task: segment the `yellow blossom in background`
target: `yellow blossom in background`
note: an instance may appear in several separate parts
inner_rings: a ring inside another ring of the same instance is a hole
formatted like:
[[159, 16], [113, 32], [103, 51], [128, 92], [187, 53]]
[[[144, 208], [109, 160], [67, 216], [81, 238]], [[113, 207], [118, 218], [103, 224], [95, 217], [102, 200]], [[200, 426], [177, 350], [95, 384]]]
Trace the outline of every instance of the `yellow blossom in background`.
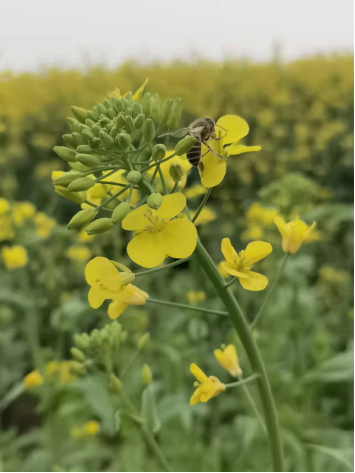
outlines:
[[246, 213], [246, 217], [248, 221], [253, 221], [267, 225], [273, 224], [275, 218], [278, 214], [278, 210], [275, 208], [262, 207], [259, 203], [255, 202], [248, 209]]
[[82, 262], [86, 261], [90, 258], [91, 254], [91, 253], [90, 249], [83, 245], [74, 245], [70, 247], [69, 247], [66, 254], [71, 259], [78, 262]]
[[201, 291], [196, 292], [192, 291], [189, 291], [187, 294], [187, 298], [190, 304], [193, 305], [198, 305], [198, 303], [203, 302], [205, 301], [206, 297], [206, 296], [205, 292]]
[[175, 193], [163, 197], [163, 202], [158, 210], [153, 210], [146, 204], [132, 211], [122, 222], [122, 228], [130, 231], [134, 231], [134, 237], [129, 243], [127, 247], [127, 252], [132, 261], [146, 268], [152, 268], [160, 265], [168, 255], [173, 258], [185, 258], [189, 256], [194, 252], [197, 242], [197, 232], [193, 223], [189, 220], [185, 218], [172, 219], [183, 211], [186, 205], [186, 198], [183, 194]]
[[272, 250], [272, 246], [268, 243], [260, 241], [256, 241], [248, 244], [245, 250], [243, 250], [237, 253], [231, 244], [230, 239], [228, 238], [223, 238], [221, 247], [225, 260], [222, 264], [223, 268], [231, 275], [237, 278], [244, 289], [252, 291], [259, 291], [265, 289], [268, 283], [268, 279], [263, 275], [251, 271], [254, 263], [266, 257]]
[[109, 304], [108, 314], [111, 319], [115, 319], [119, 317], [128, 306], [133, 305], [135, 306], [144, 305], [149, 297], [147, 293], [141, 290], [137, 287], [131, 284], [128, 284], [112, 298], [113, 302]]
[[7, 213], [4, 213], [4, 214], [0, 216], [0, 241], [11, 240], [15, 237], [15, 234], [13, 226], [13, 221], [11, 215]]
[[[96, 183], [93, 187], [87, 190], [87, 200], [91, 201], [91, 202], [95, 201], [100, 200], [106, 197], [108, 189], [105, 185], [98, 183]], [[95, 176], [91, 175], [87, 177], [91, 177], [95, 180]]]
[[30, 202], [18, 202], [13, 205], [13, 209], [12, 212], [14, 223], [19, 226], [23, 224], [26, 220], [32, 220], [36, 213], [36, 207]]
[[289, 223], [285, 223], [285, 222], [281, 217], [277, 216], [274, 221], [278, 229], [282, 236], [282, 247], [283, 251], [292, 254], [296, 253], [309, 234], [314, 228], [316, 224], [314, 221], [309, 228], [303, 221], [297, 218]]
[[10, 210], [10, 205], [9, 201], [3, 198], [0, 198], [0, 216], [1, 216], [6, 213]]
[[349, 277], [348, 273], [346, 271], [337, 269], [329, 266], [324, 266], [319, 269], [319, 275], [324, 281], [340, 283], [347, 281]]
[[263, 237], [264, 233], [263, 229], [261, 226], [254, 224], [250, 224], [252, 225], [248, 225], [247, 229], [243, 232], [241, 233], [240, 237], [242, 241], [256, 240], [260, 240]]
[[[217, 215], [210, 207], [206, 206], [202, 209], [202, 210], [194, 223], [196, 224], [194, 225], [201, 225], [206, 224], [217, 219]], [[191, 212], [191, 217], [195, 217], [194, 216], [196, 212]]]
[[22, 268], [27, 265], [28, 261], [28, 257], [26, 249], [20, 245], [15, 245], [11, 247], [6, 247], [2, 248], [1, 253], [2, 259], [6, 268], [9, 270], [12, 270]]
[[[167, 161], [161, 163], [160, 167], [168, 190], [170, 190], [174, 187], [175, 183], [170, 175], [169, 171], [171, 164], [176, 163], [180, 164], [184, 170], [184, 174], [179, 182], [179, 188], [183, 189], [185, 187], [187, 179], [187, 173], [192, 168], [191, 164], [187, 160], [185, 155], [180, 157], [176, 156]], [[155, 181], [160, 189], [161, 191], [162, 187], [160, 180], [159, 173], [158, 173]], [[166, 154], [164, 159], [171, 155], [176, 151], [172, 150], [167, 150]], [[152, 176], [154, 172], [154, 168], [148, 169], [148, 175]]]
[[207, 191], [207, 189], [201, 185], [200, 184], [196, 184], [191, 187], [185, 190], [184, 189], [184, 193], [187, 198], [188, 199], [192, 199], [199, 196], [204, 195]]
[[219, 381], [219, 379], [213, 376], [207, 377], [203, 372], [196, 364], [192, 363], [190, 366], [190, 370], [197, 380], [193, 385], [197, 388], [192, 396], [190, 400], [190, 405], [194, 405], [200, 402], [206, 402], [212, 398], [212, 397], [216, 396], [225, 390], [225, 385]]
[[97, 235], [88, 235], [86, 231], [86, 228], [82, 228], [77, 234], [77, 240], [81, 243], [85, 243], [90, 241]]
[[[144, 90], [149, 80], [148, 77], [145, 81], [138, 89], [134, 94], [132, 94], [134, 100], [136, 101], [140, 101], [142, 97]], [[113, 96], [119, 99], [122, 98], [119, 87], [118, 89], [117, 87], [113, 92], [109, 93], [108, 96]], [[127, 92], [122, 96], [124, 97], [131, 92]]]
[[26, 375], [23, 381], [23, 384], [26, 389], [37, 387], [43, 383], [43, 378], [39, 371], [35, 370]]
[[199, 167], [202, 185], [208, 188], [216, 186], [222, 182], [226, 173], [227, 166], [226, 161], [229, 156], [260, 150], [260, 146], [247, 146], [239, 144], [239, 141], [249, 133], [249, 127], [245, 120], [235, 115], [227, 115], [222, 117], [217, 121], [215, 131], [217, 140], [209, 139], [209, 146], [224, 159], [219, 158], [205, 146], [202, 147], [202, 155], [206, 155], [201, 159], [202, 167], [202, 171]]
[[214, 350], [214, 355], [218, 363], [225, 369], [229, 372], [232, 377], [238, 377], [242, 375], [242, 371], [240, 367], [236, 347], [232, 344], [231, 344], [224, 348]]
[[77, 427], [72, 427], [70, 430], [70, 436], [75, 439], [78, 439], [86, 437], [95, 435], [100, 432], [100, 425], [98, 422], [94, 421], [89, 421], [84, 424], [84, 425]]
[[78, 377], [72, 373], [72, 361], [58, 361], [54, 360], [47, 363], [45, 367], [45, 374], [50, 377], [57, 380], [63, 384], [68, 384], [74, 382]]
[[36, 226], [36, 234], [41, 238], [46, 238], [50, 236], [54, 227], [55, 227], [56, 223], [56, 221], [52, 218], [47, 216], [45, 213], [41, 212], [37, 212], [37, 213], [34, 218]]

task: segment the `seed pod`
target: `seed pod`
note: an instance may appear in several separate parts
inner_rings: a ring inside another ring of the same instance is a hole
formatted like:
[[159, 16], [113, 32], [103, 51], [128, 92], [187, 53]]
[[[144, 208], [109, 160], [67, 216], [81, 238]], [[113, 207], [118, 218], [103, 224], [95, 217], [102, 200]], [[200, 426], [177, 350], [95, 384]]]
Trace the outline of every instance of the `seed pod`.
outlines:
[[63, 139], [67, 145], [72, 147], [75, 148], [77, 146], [75, 141], [71, 134], [66, 134], [62, 136]]
[[134, 126], [136, 129], [140, 129], [143, 125], [144, 124], [145, 116], [144, 114], [141, 114], [137, 116], [134, 121]]
[[117, 394], [120, 394], [122, 390], [123, 386], [121, 381], [113, 374], [111, 374], [110, 381], [110, 387], [111, 391]]
[[72, 347], [70, 350], [72, 356], [75, 360], [79, 362], [84, 363], [86, 360], [84, 353], [82, 351], [75, 347]]
[[102, 103], [106, 108], [108, 111], [111, 107], [111, 105], [109, 100], [108, 99], [104, 99], [102, 102]]
[[196, 142], [195, 138], [190, 136], [186, 136], [186, 137], [179, 141], [176, 146], [175, 148], [175, 152], [177, 156], [181, 156], [185, 154], [189, 151], [190, 151]]
[[166, 100], [161, 109], [159, 113], [158, 120], [159, 125], [162, 126], [168, 125], [172, 111], [173, 105], [173, 100], [171, 99], [167, 99], [169, 100]]
[[124, 150], [128, 149], [131, 145], [132, 144], [132, 140], [130, 136], [128, 134], [124, 133], [121, 133], [117, 135], [115, 140], [117, 145], [122, 149]]
[[100, 131], [102, 131], [101, 127], [98, 125], [96, 124], [91, 127], [91, 132], [95, 135], [93, 136], [99, 137]]
[[68, 123], [71, 131], [74, 132], [80, 132], [80, 122], [77, 120], [70, 117], [68, 118], [67, 119]]
[[127, 174], [126, 178], [129, 183], [137, 184], [141, 179], [142, 178], [142, 174], [138, 171], [131, 171]]
[[150, 368], [147, 364], [145, 364], [142, 369], [142, 378], [143, 384], [148, 385], [152, 382], [153, 378], [152, 372]]
[[70, 171], [54, 179], [53, 183], [57, 186], [57, 185], [61, 186], [66, 187], [72, 182], [77, 179], [81, 177], [82, 175], [80, 172], [76, 171]]
[[112, 228], [113, 224], [111, 219], [109, 218], [101, 218], [92, 222], [86, 229], [86, 231], [88, 235], [92, 235], [106, 232], [110, 230]]
[[114, 211], [112, 215], [112, 220], [113, 224], [116, 224], [123, 220], [129, 213], [131, 209], [129, 204], [125, 202], [123, 202], [117, 206]]
[[152, 154], [152, 159], [155, 161], [159, 161], [165, 157], [166, 153], [166, 149], [165, 145], [161, 144], [157, 144], [153, 147]]
[[92, 152], [92, 150], [91, 146], [87, 145], [81, 145], [77, 147], [77, 151], [80, 153], [88, 153]]
[[135, 118], [139, 115], [143, 113], [143, 110], [141, 104], [138, 102], [137, 101], [134, 105], [133, 110], [133, 117]]
[[123, 128], [123, 127], [125, 124], [125, 117], [123, 113], [121, 113], [117, 116], [116, 121], [116, 125], [119, 129]]
[[130, 134], [131, 136], [134, 132], [135, 130], [134, 121], [133, 123], [133, 118], [130, 116], [126, 116], [125, 121], [125, 128], [126, 132]]
[[81, 133], [84, 138], [89, 141], [90, 141], [95, 137], [93, 133], [92, 132], [85, 129], [84, 128]]
[[53, 148], [53, 150], [59, 157], [68, 162], [74, 162], [76, 153], [74, 150], [61, 146], [57, 146]]
[[146, 92], [143, 97], [142, 102], [142, 109], [145, 116], [150, 116], [151, 110], [151, 97], [150, 93]]
[[87, 154], [81, 154], [81, 153], [76, 155], [76, 160], [88, 167], [93, 168], [97, 167], [98, 166], [101, 164], [101, 161], [95, 156]]
[[88, 177], [84, 177], [76, 180], [71, 183], [68, 187], [69, 191], [75, 192], [88, 190], [89, 189], [95, 185], [95, 181], [92, 179]]
[[184, 174], [184, 171], [182, 167], [179, 163], [173, 163], [170, 165], [169, 172], [169, 173], [174, 182], [179, 182], [182, 178]]
[[74, 116], [79, 122], [84, 123], [87, 117], [88, 113], [86, 110], [75, 106], [72, 106], [71, 109]]
[[79, 133], [78, 132], [74, 132], [72, 135], [77, 145], [79, 145], [86, 144], [87, 142], [85, 138]]
[[103, 131], [101, 131], [99, 135], [101, 141], [106, 148], [110, 148], [113, 146], [114, 142], [113, 138], [107, 133]]
[[161, 194], [159, 193], [154, 193], [150, 195], [147, 200], [147, 205], [151, 208], [155, 210], [158, 210], [163, 202], [163, 198]]
[[160, 98], [158, 94], [154, 94], [151, 98], [151, 110], [150, 114], [151, 118], [155, 121], [158, 121], [159, 113], [161, 107], [161, 103]]
[[99, 118], [99, 114], [93, 110], [88, 112], [88, 117], [91, 119], [96, 123]]
[[155, 135], [155, 128], [154, 124], [152, 120], [148, 118], [144, 123], [142, 131], [142, 134], [146, 142], [150, 143], [154, 139]]
[[99, 104], [95, 107], [97, 107], [97, 111], [99, 114], [100, 115], [102, 114], [107, 116], [107, 109], [103, 104]]
[[182, 99], [178, 98], [174, 100], [173, 105], [172, 112], [169, 119], [168, 126], [170, 128], [176, 128], [178, 125], [181, 119], [182, 109]]
[[139, 339], [138, 344], [138, 349], [139, 351], [143, 351], [146, 347], [148, 344], [150, 340], [150, 334], [148, 333], [146, 333]]
[[95, 218], [97, 212], [95, 210], [91, 209], [85, 209], [80, 211], [75, 215], [73, 217], [68, 224], [67, 227], [70, 230], [76, 228], [80, 228], [89, 223]]
[[86, 197], [85, 193], [77, 192], [71, 192], [63, 188], [57, 189], [59, 188], [55, 188], [55, 193], [79, 205], [80, 205], [84, 202]]

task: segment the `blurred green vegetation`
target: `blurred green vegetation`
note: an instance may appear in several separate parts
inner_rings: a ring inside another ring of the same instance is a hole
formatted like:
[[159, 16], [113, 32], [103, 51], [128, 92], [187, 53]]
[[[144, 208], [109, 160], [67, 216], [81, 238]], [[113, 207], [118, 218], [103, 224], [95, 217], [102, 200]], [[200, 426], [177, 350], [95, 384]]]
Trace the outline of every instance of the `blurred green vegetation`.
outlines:
[[[38, 74], [0, 73], [0, 253], [7, 246], [22, 245], [27, 249], [28, 263], [17, 269], [7, 269], [4, 256], [0, 266], [0, 408], [1, 412], [0, 465], [3, 471], [157, 471], [160, 467], [129, 419], [122, 419], [118, 428], [113, 397], [97, 376], [71, 374], [70, 364], [56, 364], [55, 374], [44, 390], [24, 391], [22, 379], [40, 363], [69, 360], [74, 335], [112, 324], [104, 308], [92, 310], [87, 303], [88, 287], [83, 276], [86, 261], [100, 254], [133, 267], [125, 253], [127, 236], [117, 230], [90, 238], [83, 232], [67, 231], [66, 224], [79, 208], [54, 193], [51, 172], [66, 168], [52, 150], [68, 129], [66, 119], [72, 105], [90, 108], [114, 89], [135, 90], [149, 77], [147, 89], [163, 97], [183, 97], [184, 108], [182, 127], [201, 115], [216, 118], [227, 113], [240, 115], [251, 125], [247, 143], [262, 145], [262, 151], [229, 158], [227, 176], [211, 195], [209, 221], [199, 226], [200, 235], [217, 263], [222, 260], [220, 240], [228, 236], [238, 250], [256, 238], [270, 242], [275, 250], [260, 266], [271, 282], [282, 259], [281, 239], [270, 215], [277, 211], [289, 219], [298, 215], [307, 222], [318, 221], [315, 235], [288, 262], [282, 280], [255, 333], [270, 376], [282, 431], [287, 471], [352, 471], [353, 439], [353, 118], [353, 56], [334, 56], [312, 58], [287, 64], [238, 62], [154, 65], [144, 67], [130, 62], [111, 72], [98, 67], [85, 72], [51, 70]], [[236, 343], [244, 373], [250, 372], [245, 355], [228, 320], [175, 308], [148, 305], [141, 308], [128, 308], [119, 320], [125, 333], [117, 359], [120, 374], [135, 354], [139, 338], [149, 330], [152, 341], [137, 358], [124, 380], [129, 396], [139, 406], [143, 388], [141, 369], [147, 363], [153, 372], [153, 389], [161, 427], [156, 437], [175, 471], [270, 471], [268, 443], [242, 390], [231, 390], [203, 405], [189, 406], [194, 381], [188, 370], [192, 361], [224, 382], [232, 382], [213, 357], [213, 350], [226, 342]], [[204, 291], [206, 298], [200, 306], [224, 310], [194, 258], [184, 265], [139, 281], [140, 287], [154, 297], [188, 304], [188, 291]], [[251, 321], [264, 299], [263, 293], [250, 294], [236, 284], [232, 287]], [[200, 182], [193, 169], [188, 173], [188, 188]], [[85, 427], [91, 420], [101, 425], [98, 434]], [[196, 197], [190, 206], [197, 208], [200, 197]]]

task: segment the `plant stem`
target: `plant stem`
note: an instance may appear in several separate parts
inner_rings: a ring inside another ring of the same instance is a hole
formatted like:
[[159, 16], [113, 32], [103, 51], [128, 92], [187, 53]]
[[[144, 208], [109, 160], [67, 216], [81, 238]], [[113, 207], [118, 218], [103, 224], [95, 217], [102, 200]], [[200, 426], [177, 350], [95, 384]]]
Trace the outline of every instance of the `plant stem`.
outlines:
[[193, 224], [197, 219], [207, 202], [209, 198], [212, 191], [212, 188], [209, 188], [207, 192], [201, 202], [199, 207], [196, 212], [193, 218], [192, 219]]
[[238, 278], [233, 277], [232, 280], [229, 281], [225, 283], [225, 286], [226, 288], [229, 287], [234, 284], [237, 279]]
[[254, 329], [260, 319], [264, 309], [274, 290], [277, 285], [284, 268], [288, 259], [289, 255], [287, 252], [280, 267], [273, 283], [265, 298], [263, 303], [257, 314], [251, 324], [250, 327]]
[[153, 167], [156, 167], [157, 165], [167, 161], [171, 159], [176, 156], [176, 153], [171, 154], [173, 155], [168, 156], [168, 157], [163, 159], [148, 166], [142, 169], [141, 168], [141, 172], [147, 171], [149, 169]]
[[238, 381], [233, 383], [225, 384], [226, 388], [231, 388], [244, 385], [253, 381], [259, 377], [259, 373], [255, 373], [253, 374], [247, 378], [243, 379], [241, 379]]
[[160, 167], [160, 164], [158, 167], [159, 176], [162, 184], [163, 192], [164, 196], [165, 195], [167, 194], [167, 190], [164, 176], [162, 171]]
[[151, 303], [164, 305], [168, 306], [172, 306], [184, 309], [196, 311], [222, 316], [226, 316], [229, 314], [226, 312], [220, 311], [198, 307], [177, 303], [149, 298], [148, 298], [146, 302]]
[[167, 269], [168, 269], [171, 267], [179, 265], [187, 261], [192, 257], [190, 255], [190, 257], [178, 260], [164, 266], [160, 267], [145, 271], [141, 271], [137, 273], [134, 273], [135, 277], [143, 276], [157, 272]]
[[283, 471], [283, 456], [278, 423], [274, 401], [266, 370], [261, 356], [248, 324], [238, 303], [230, 289], [225, 287], [225, 283], [217, 268], [202, 243], [198, 240], [196, 250], [196, 254], [203, 268], [224, 304], [229, 314], [231, 320], [244, 347], [253, 371], [260, 375], [257, 381], [257, 385], [263, 406], [266, 425], [268, 433], [273, 461], [274, 471]]
[[[120, 190], [120, 191], [113, 195], [107, 200], [101, 204], [101, 205], [97, 207], [97, 211], [98, 210], [105, 207], [104, 206], [114, 200], [122, 194], [127, 191], [130, 186], [129, 184], [124, 188]], [[133, 188], [132, 189], [133, 191]]]
[[121, 377], [122, 381], [132, 367], [138, 358], [140, 353], [138, 350], [132, 357], [130, 361], [128, 363], [121, 375]]

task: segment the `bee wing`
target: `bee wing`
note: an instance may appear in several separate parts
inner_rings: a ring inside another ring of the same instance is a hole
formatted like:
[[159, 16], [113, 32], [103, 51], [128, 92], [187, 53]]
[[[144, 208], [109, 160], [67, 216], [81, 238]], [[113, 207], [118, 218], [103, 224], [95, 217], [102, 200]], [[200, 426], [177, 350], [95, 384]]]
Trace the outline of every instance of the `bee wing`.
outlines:
[[203, 130], [204, 130], [205, 126], [199, 126], [201, 127], [191, 128], [190, 127], [190, 131], [191, 135], [200, 135]]
[[190, 133], [190, 128], [183, 128], [178, 130], [177, 130], [173, 132], [169, 132], [158, 136], [160, 139], [160, 137], [169, 136], [167, 135], [173, 136], [179, 138], [181, 138], [185, 136]]

